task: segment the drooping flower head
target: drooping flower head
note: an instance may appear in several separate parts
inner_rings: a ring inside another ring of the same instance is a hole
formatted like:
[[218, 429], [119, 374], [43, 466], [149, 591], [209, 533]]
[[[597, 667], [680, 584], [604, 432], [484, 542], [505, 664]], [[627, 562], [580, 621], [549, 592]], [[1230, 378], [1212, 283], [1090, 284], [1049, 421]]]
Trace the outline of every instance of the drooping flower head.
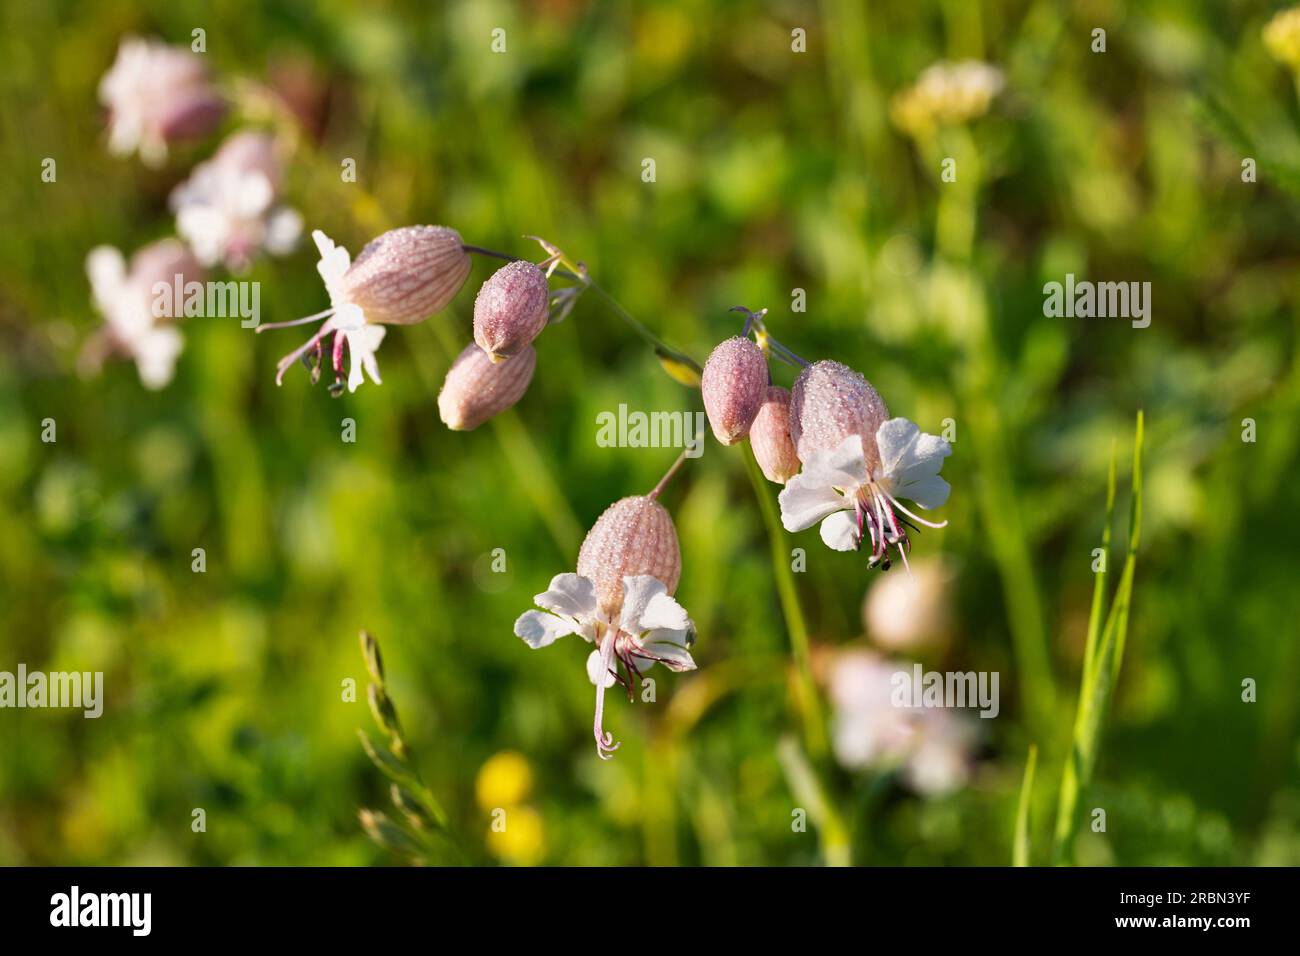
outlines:
[[347, 389], [354, 392], [368, 375], [374, 382], [381, 383], [375, 353], [385, 336], [384, 324], [416, 324], [446, 306], [461, 288], [471, 268], [470, 258], [456, 230], [439, 226], [411, 226], [387, 231], [366, 245], [356, 260], [318, 229], [311, 234], [321, 255], [316, 268], [325, 283], [331, 302], [330, 308], [301, 320], [260, 326], [258, 332], [325, 319], [315, 336], [279, 362], [276, 382], [280, 384], [287, 369], [299, 359], [314, 353], [313, 381], [320, 368], [324, 338], [333, 331], [332, 364], [336, 376], [333, 391], [337, 394], [342, 390], [344, 349], [351, 354], [351, 369], [347, 379]]
[[98, 246], [89, 253], [85, 263], [94, 301], [106, 320], [103, 336], [87, 354], [95, 366], [103, 356], [92, 354], [97, 351], [123, 355], [135, 360], [142, 384], [154, 391], [170, 383], [184, 338], [170, 321], [172, 316], [156, 314], [154, 288], [159, 282], [173, 288], [179, 274], [181, 283], [202, 280], [203, 270], [182, 243], [174, 239], [165, 239], [141, 248], [127, 261], [116, 247]]
[[217, 126], [225, 112], [225, 103], [211, 82], [203, 59], [188, 49], [128, 36], [122, 41], [114, 64], [100, 81], [99, 98], [109, 111], [109, 149], [113, 154], [126, 155], [138, 151], [142, 160], [153, 167], [166, 160], [169, 144], [206, 135]]
[[531, 262], [519, 260], [508, 263], [494, 273], [481, 287], [474, 305], [474, 338], [479, 348], [494, 362], [504, 361], [531, 343], [547, 324], [549, 308], [549, 291], [546, 273]]
[[734, 444], [747, 436], [765, 398], [769, 381], [767, 362], [760, 347], [746, 336], [733, 336], [716, 346], [705, 364], [701, 378], [702, 398], [711, 427], [717, 440], [724, 445]]
[[536, 352], [532, 345], [525, 345], [513, 357], [495, 363], [475, 343], [469, 343], [450, 367], [438, 396], [439, 417], [447, 427], [455, 432], [472, 430], [519, 401], [529, 386], [536, 367]]
[[578, 634], [596, 646], [587, 659], [587, 675], [597, 689], [593, 730], [600, 758], [607, 759], [618, 746], [602, 724], [605, 690], [617, 683], [623, 684], [631, 701], [644, 672], [658, 662], [677, 672], [696, 669], [689, 650], [694, 640], [694, 627], [685, 611], [672, 597], [680, 578], [681, 560], [677, 536], [670, 514], [651, 495], [622, 498], [609, 507], [590, 530], [580, 549], [576, 574], [559, 574], [552, 579], [549, 589], [534, 598], [548, 613], [530, 609], [515, 622], [515, 633], [533, 648], [542, 648], [567, 635]]
[[804, 469], [789, 481], [779, 497], [783, 524], [788, 531], [801, 531], [821, 521], [821, 538], [831, 548], [843, 551], [858, 550], [865, 539], [872, 548], [868, 566], [889, 569], [891, 547], [906, 564], [910, 541], [903, 527], [917, 523], [936, 529], [945, 525], [920, 518], [899, 499], [908, 499], [921, 509], [940, 507], [947, 499], [951, 487], [938, 473], [951, 448], [943, 438], [923, 433], [906, 418], [890, 418], [884, 402], [865, 377], [837, 361], [819, 361], [804, 368], [793, 387], [791, 401], [791, 436]]
[[201, 263], [211, 266], [221, 263], [236, 273], [247, 268], [260, 248], [276, 256], [291, 252], [302, 229], [301, 216], [294, 210], [277, 204], [282, 182], [282, 167], [273, 136], [260, 131], [242, 131], [227, 139], [212, 159], [197, 166], [189, 178], [172, 192], [170, 202], [177, 218], [177, 232], [188, 242]]

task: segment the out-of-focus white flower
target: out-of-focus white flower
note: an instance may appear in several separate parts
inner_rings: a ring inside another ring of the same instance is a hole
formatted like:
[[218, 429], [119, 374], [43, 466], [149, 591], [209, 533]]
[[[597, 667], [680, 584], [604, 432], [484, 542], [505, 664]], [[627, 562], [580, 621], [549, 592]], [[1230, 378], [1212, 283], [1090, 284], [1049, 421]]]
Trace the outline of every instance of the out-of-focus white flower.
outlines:
[[868, 588], [863, 604], [863, 622], [869, 639], [885, 650], [896, 652], [909, 652], [941, 647], [947, 642], [952, 630], [951, 602], [949, 596], [953, 575], [939, 559], [923, 559], [912, 564], [912, 574], [904, 576], [887, 576]]
[[915, 733], [917, 710], [895, 707], [892, 702], [892, 676], [899, 668], [886, 659], [867, 651], [847, 651], [838, 655], [833, 663], [829, 683], [829, 692], [834, 711], [832, 718], [832, 743], [836, 757], [846, 768], [857, 769], [898, 763], [902, 760]]
[[[587, 675], [597, 689], [593, 729], [600, 757], [607, 758], [617, 746], [602, 727], [604, 691], [618, 682], [626, 686], [630, 699], [643, 673], [657, 662], [676, 672], [693, 670], [697, 667], [688, 649], [693, 640], [693, 626], [686, 611], [669, 595], [663, 582], [649, 574], [623, 577], [623, 597], [617, 618], [599, 603], [595, 584], [589, 577], [568, 573], [554, 576], [548, 590], [535, 596], [534, 601], [552, 614], [530, 609], [516, 620], [514, 632], [534, 649], [548, 646], [561, 637], [576, 633], [597, 646], [587, 658]], [[617, 670], [620, 662], [624, 673]]]
[[954, 63], [940, 62], [927, 68], [913, 86], [896, 95], [890, 110], [895, 123], [903, 131], [915, 137], [925, 136], [936, 126], [968, 122], [986, 114], [991, 103], [1006, 84], [1001, 69], [980, 61], [966, 60]]
[[917, 732], [902, 770], [902, 776], [907, 784], [919, 793], [929, 796], [936, 796], [951, 792], [965, 785], [970, 778], [972, 755], [977, 736], [974, 723], [945, 710], [929, 709], [922, 712]]
[[870, 467], [862, 434], [849, 434], [833, 449], [815, 451], [804, 463], [803, 470], [786, 484], [779, 496], [783, 526], [790, 532], [803, 530], [820, 521], [822, 541], [835, 550], [858, 550], [866, 532], [872, 546], [871, 567], [883, 561], [888, 566], [888, 547], [894, 546], [905, 564], [910, 543], [894, 510], [914, 521], [936, 529], [947, 524], [926, 521], [898, 502], [905, 497], [924, 509], [939, 507], [947, 500], [951, 486], [937, 474], [952, 447], [943, 439], [920, 431], [917, 425], [901, 417], [882, 422], [875, 434]]
[[178, 185], [169, 198], [177, 217], [177, 232], [188, 241], [200, 263], [211, 266], [221, 262], [234, 272], [246, 269], [259, 248], [278, 256], [293, 250], [302, 229], [302, 218], [294, 209], [277, 205], [282, 175], [273, 137], [264, 132], [242, 131], [227, 139], [212, 159], [197, 166], [188, 180]]
[[109, 351], [128, 356], [135, 360], [142, 383], [149, 389], [159, 389], [171, 382], [176, 360], [183, 346], [182, 334], [155, 312], [154, 286], [161, 282], [171, 287], [179, 274], [183, 283], [201, 277], [201, 269], [184, 245], [177, 240], [169, 239], [144, 247], [133, 256], [129, 265], [119, 250], [108, 246], [95, 247], [87, 257], [86, 267], [94, 301], [106, 320], [105, 337]]
[[205, 65], [200, 56], [185, 48], [128, 36], [122, 41], [114, 64], [100, 81], [99, 98], [109, 110], [109, 150], [115, 154], [128, 155], [136, 151], [147, 165], [156, 166], [166, 160], [169, 143], [205, 136], [220, 122], [225, 110], [225, 103], [211, 82]]
[[929, 796], [947, 793], [964, 785], [969, 778], [976, 733], [973, 723], [942, 709], [896, 705], [894, 691], [896, 675], [909, 673], [902, 665], [870, 651], [842, 651], [834, 660], [829, 678], [829, 690], [833, 708], [831, 727], [833, 752], [841, 765], [851, 770], [898, 770], [903, 781], [916, 792]]

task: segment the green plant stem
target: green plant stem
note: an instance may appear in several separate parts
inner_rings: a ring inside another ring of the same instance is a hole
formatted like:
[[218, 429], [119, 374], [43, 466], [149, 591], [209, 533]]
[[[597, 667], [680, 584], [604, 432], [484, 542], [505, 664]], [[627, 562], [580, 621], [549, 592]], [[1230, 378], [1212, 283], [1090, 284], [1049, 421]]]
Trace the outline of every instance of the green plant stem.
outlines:
[[774, 577], [796, 667], [799, 711], [809, 753], [815, 761], [824, 759], [828, 753], [828, 736], [812, 673], [809, 636], [798, 591], [789, 562], [789, 552], [784, 530], [771, 499], [771, 494], [749, 444], [744, 442], [744, 457], [747, 470], [764, 522], [770, 545]]

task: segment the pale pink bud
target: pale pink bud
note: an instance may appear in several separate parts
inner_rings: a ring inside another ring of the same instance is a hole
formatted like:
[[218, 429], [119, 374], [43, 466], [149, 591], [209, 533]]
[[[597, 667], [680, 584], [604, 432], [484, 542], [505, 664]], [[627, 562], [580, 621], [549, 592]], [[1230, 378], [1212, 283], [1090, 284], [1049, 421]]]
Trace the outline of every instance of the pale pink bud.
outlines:
[[750, 430], [749, 437], [754, 455], [765, 477], [772, 482], [783, 484], [800, 471], [800, 464], [790, 432], [790, 391], [778, 386], [772, 386], [767, 389], [766, 397]]
[[481, 287], [474, 305], [474, 338], [479, 347], [495, 361], [503, 360], [532, 342], [547, 324], [549, 292], [546, 274], [531, 262], [520, 260], [509, 263], [494, 273]]
[[366, 245], [341, 280], [340, 289], [347, 301], [361, 307], [368, 323], [414, 324], [445, 307], [458, 292], [469, 274], [472, 262], [456, 230], [440, 226], [408, 226], [385, 232]]
[[950, 596], [955, 574], [938, 559], [920, 559], [912, 562], [910, 575], [886, 575], [868, 590], [863, 603], [863, 622], [868, 636], [876, 645], [889, 651], [915, 653], [940, 650], [948, 644], [953, 628]]
[[880, 465], [875, 433], [889, 415], [885, 404], [872, 385], [859, 373], [841, 363], [831, 360], [822, 360], [805, 367], [794, 384], [791, 397], [790, 429], [797, 455], [805, 463], [819, 450], [834, 450], [849, 435], [861, 435], [869, 474], [876, 474]]
[[647, 496], [629, 496], [610, 505], [589, 531], [581, 546], [576, 573], [593, 581], [601, 610], [615, 620], [621, 610], [624, 592], [623, 578], [627, 576], [648, 575], [660, 580], [670, 596], [674, 594], [680, 578], [681, 558], [677, 534], [670, 514], [657, 500]]
[[460, 354], [450, 368], [438, 397], [439, 415], [448, 428], [457, 431], [471, 430], [518, 402], [529, 386], [535, 370], [536, 354], [532, 346], [526, 346], [515, 356], [503, 362], [493, 363], [477, 345], [471, 343]]
[[747, 435], [765, 398], [769, 380], [766, 359], [757, 345], [747, 338], [736, 336], [722, 342], [714, 349], [704, 367], [701, 379], [703, 401], [713, 431], [718, 441], [725, 445], [732, 445]]

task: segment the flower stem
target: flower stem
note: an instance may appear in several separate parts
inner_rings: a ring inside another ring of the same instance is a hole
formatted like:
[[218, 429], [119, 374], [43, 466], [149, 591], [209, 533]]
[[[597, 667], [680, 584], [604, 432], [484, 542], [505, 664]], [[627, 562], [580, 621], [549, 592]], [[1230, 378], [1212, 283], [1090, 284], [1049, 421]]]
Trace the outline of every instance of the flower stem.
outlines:
[[657, 499], [659, 495], [684, 464], [687, 458], [687, 453], [690, 449], [685, 449], [677, 458], [667, 471], [647, 496], [652, 499]]
[[789, 635], [797, 672], [797, 685], [800, 713], [804, 728], [805, 741], [811, 757], [816, 760], [823, 760], [829, 752], [828, 737], [812, 674], [809, 636], [798, 592], [788, 560], [785, 534], [763, 476], [749, 444], [745, 443], [745, 463], [765, 525], [771, 548], [772, 564], [780, 602]]

